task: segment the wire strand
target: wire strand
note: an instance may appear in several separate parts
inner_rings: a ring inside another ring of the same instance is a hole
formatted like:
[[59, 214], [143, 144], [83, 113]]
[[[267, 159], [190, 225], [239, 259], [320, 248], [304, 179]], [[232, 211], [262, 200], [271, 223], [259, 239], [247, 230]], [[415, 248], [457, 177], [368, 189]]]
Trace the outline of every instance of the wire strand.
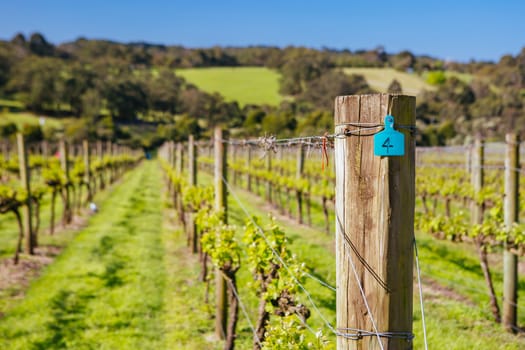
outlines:
[[281, 257], [275, 250], [271, 245], [263, 230], [253, 218], [238, 197], [224, 177], [222, 177], [222, 181], [226, 186], [241, 209], [242, 209], [246, 216], [254, 225], [258, 230], [260, 235], [261, 235], [270, 248], [272, 252], [278, 260], [287, 271], [290, 275], [299, 288], [303, 291], [316, 312], [317, 312], [325, 324], [331, 331], [335, 336], [338, 333], [326, 318], [321, 312], [319, 308], [316, 304], [308, 291], [299, 281], [292, 272], [289, 267]]
[[425, 350], [428, 350], [427, 333], [426, 328], [425, 313], [424, 308], [423, 295], [421, 279], [421, 273], [419, 261], [419, 257], [416, 239], [415, 240], [415, 236], [413, 242], [415, 253], [415, 259], [417, 275], [419, 293], [420, 305], [422, 320], [423, 336], [424, 340]]
[[225, 277], [224, 279], [226, 280], [235, 297], [238, 301], [242, 311], [253, 333], [254, 337], [261, 349], [262, 345], [254, 326], [249, 317], [247, 310], [238, 293], [235, 287], [231, 281], [231, 280]]
[[336, 288], [332, 286], [326, 282], [325, 282], [317, 277], [305, 271], [304, 274], [308, 277], [317, 282], [323, 286], [335, 292], [336, 290]]
[[[366, 308], [370, 319], [381, 350], [385, 350], [384, 349], [375, 320], [373, 316], [370, 308], [365, 294], [357, 273], [357, 269], [349, 253], [348, 259], [352, 268], [357, 284]], [[337, 220], [339, 227], [339, 231], [343, 236], [347, 236], [346, 235], [344, 228], [338, 215]], [[347, 245], [347, 249], [351, 250], [351, 248], [344, 238], [343, 243]]]

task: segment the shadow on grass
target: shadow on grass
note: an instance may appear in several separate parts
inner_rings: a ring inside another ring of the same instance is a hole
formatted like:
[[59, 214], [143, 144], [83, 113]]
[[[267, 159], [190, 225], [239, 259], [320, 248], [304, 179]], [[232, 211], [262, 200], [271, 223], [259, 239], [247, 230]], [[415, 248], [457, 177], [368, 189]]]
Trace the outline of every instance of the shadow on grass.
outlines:
[[86, 305], [94, 296], [87, 293], [77, 293], [65, 290], [61, 290], [50, 300], [50, 305], [52, 320], [46, 324], [49, 336], [42, 341], [33, 344], [33, 349], [43, 350], [46, 349], [57, 349], [70, 348], [77, 338], [79, 333], [83, 332], [86, 327], [84, 320]]

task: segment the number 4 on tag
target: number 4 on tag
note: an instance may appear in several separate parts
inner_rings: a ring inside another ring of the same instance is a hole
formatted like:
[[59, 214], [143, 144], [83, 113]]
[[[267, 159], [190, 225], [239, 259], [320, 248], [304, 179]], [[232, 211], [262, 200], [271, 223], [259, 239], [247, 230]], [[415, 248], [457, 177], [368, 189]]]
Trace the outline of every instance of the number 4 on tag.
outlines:
[[404, 148], [405, 144], [404, 139], [404, 135], [394, 129], [394, 117], [388, 114], [385, 118], [385, 129], [374, 136], [374, 155], [379, 156], [404, 156]]

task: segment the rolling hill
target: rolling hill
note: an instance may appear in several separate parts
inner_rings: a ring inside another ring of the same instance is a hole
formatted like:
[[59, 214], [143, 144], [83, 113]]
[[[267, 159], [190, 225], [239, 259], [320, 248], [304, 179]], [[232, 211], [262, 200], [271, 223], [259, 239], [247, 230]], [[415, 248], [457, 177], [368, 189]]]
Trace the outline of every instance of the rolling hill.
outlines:
[[231, 101], [236, 100], [242, 106], [248, 104], [259, 104], [278, 105], [284, 98], [279, 93], [279, 73], [264, 67], [215, 67], [211, 68], [204, 68], [182, 69], [176, 70], [176, 73], [206, 92], [212, 93], [217, 92], [224, 96], [227, 101]]
[[[237, 100], [241, 106], [248, 104], [266, 104], [276, 106], [286, 98], [279, 94], [279, 83], [280, 73], [264, 67], [214, 67], [207, 68], [178, 69], [176, 73], [206, 92], [213, 93], [220, 93], [228, 101]], [[398, 71], [391, 68], [345, 68], [344, 73], [349, 74], [359, 74], [364, 76], [370, 86], [380, 92], [386, 92], [393, 79], [397, 79], [401, 83], [404, 93], [417, 96], [423, 89], [434, 90], [433, 86], [427, 84], [421, 76]]]

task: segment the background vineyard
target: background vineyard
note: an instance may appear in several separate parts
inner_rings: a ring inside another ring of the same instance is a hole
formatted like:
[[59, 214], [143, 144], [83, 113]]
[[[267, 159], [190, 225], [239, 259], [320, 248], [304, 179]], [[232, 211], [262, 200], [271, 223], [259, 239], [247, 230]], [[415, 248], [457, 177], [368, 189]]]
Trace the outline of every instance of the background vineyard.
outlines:
[[[436, 334], [444, 330], [451, 331], [459, 324], [470, 332], [478, 332], [479, 321], [486, 327], [499, 329], [499, 325], [493, 324], [486, 287], [473, 242], [475, 234], [469, 231], [471, 227], [469, 213], [472, 202], [479, 201], [486, 202], [487, 209], [502, 210], [503, 185], [502, 178], [504, 167], [502, 156], [503, 144], [488, 145], [485, 169], [487, 179], [483, 194], [476, 194], [471, 186], [468, 171], [468, 147], [422, 149], [418, 150], [418, 190], [417, 223], [425, 291], [430, 300], [427, 312], [431, 314], [429, 332], [430, 343], [435, 342], [459, 349], [477, 344], [488, 348], [491, 341], [481, 333], [473, 340], [452, 338], [449, 342], [435, 339]], [[263, 138], [259, 142], [233, 141], [229, 144], [230, 150], [228, 181], [236, 193], [248, 190], [266, 202], [265, 208], [294, 222], [301, 221], [317, 230], [316, 241], [329, 250], [332, 243], [330, 236], [323, 238], [322, 231], [333, 222], [333, 162], [323, 170], [324, 157], [322, 143], [308, 144], [285, 142], [274, 148], [266, 146]], [[502, 285], [501, 244], [506, 239], [495, 233], [491, 237], [489, 260], [497, 297], [501, 301]], [[213, 164], [211, 144], [204, 143], [200, 148], [199, 166], [201, 170], [211, 174]], [[488, 213], [483, 225], [499, 227], [499, 234], [503, 234], [502, 218]], [[312, 261], [310, 254], [303, 258], [309, 268], [315, 270], [322, 260], [317, 254]], [[449, 231], [431, 229], [428, 224], [437, 221], [449, 221]], [[330, 281], [327, 287], [322, 284], [331, 278], [313, 273], [321, 279], [314, 284], [313, 290], [324, 289], [330, 290]], [[504, 341], [506, 345], [497, 345], [507, 348], [520, 347], [506, 341], [507, 337], [500, 328], [497, 332], [498, 342]], [[330, 335], [329, 327], [313, 313], [313, 322], [319, 322], [324, 334]], [[418, 330], [419, 317], [415, 315], [416, 344], [421, 345], [421, 334]], [[298, 193], [304, 198], [303, 209], [299, 211]], [[305, 164], [303, 171], [298, 173], [301, 161], [301, 153]], [[519, 322], [523, 322], [523, 316], [518, 310]], [[328, 222], [324, 213], [324, 207], [328, 212]], [[305, 250], [304, 245], [299, 244], [299, 250]], [[452, 244], [463, 241], [462, 245]], [[328, 158], [333, 159], [331, 152]]]

